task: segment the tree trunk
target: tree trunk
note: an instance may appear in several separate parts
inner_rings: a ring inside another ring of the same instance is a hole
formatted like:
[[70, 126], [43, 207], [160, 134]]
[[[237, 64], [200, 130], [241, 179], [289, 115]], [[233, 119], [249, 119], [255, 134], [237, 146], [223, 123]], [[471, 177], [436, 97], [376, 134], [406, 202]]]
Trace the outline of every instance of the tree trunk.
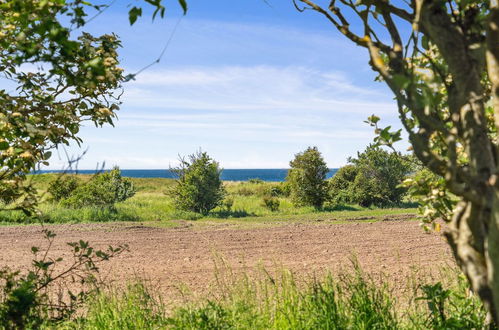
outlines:
[[488, 233], [486, 243], [486, 262], [488, 266], [488, 277], [492, 292], [493, 292], [493, 301], [496, 308], [495, 313], [495, 324], [499, 326], [499, 311], [497, 310], [499, 305], [499, 190], [495, 190], [493, 215], [489, 223]]
[[490, 201], [492, 208], [479, 206], [463, 200], [459, 202], [455, 210], [446, 236], [453, 252], [455, 258], [459, 266], [468, 279], [472, 289], [480, 298], [488, 312], [488, 322], [498, 324], [499, 318], [497, 307], [499, 303], [499, 262], [499, 191], [495, 190]]

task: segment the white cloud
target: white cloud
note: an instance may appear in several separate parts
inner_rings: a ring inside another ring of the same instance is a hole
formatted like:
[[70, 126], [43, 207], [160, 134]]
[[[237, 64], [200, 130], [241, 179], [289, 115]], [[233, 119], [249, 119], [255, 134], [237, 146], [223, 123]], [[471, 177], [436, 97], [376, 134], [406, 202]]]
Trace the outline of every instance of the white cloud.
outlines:
[[372, 89], [360, 88], [348, 80], [343, 73], [331, 72], [322, 72], [302, 67], [241, 66], [198, 68], [188, 68], [144, 73], [138, 76], [136, 81], [127, 86], [126, 93], [123, 98], [125, 107], [185, 110], [254, 111], [274, 111], [278, 110], [297, 111], [323, 111], [331, 114], [335, 113], [354, 112], [368, 114], [375, 112], [381, 114], [393, 112], [393, 104], [386, 94]]

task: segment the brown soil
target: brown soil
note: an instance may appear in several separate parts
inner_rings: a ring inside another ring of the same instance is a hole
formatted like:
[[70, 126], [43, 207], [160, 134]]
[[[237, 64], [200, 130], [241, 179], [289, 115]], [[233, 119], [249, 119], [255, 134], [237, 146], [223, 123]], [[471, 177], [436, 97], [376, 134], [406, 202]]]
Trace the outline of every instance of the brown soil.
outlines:
[[[175, 300], [179, 284], [186, 284], [196, 292], [205, 292], [215, 278], [214, 261], [221, 255], [235, 272], [262, 265], [268, 268], [283, 267], [300, 274], [310, 274], [326, 270], [337, 271], [350, 265], [349, 259], [355, 255], [363, 269], [370, 272], [382, 272], [399, 279], [417, 268], [427, 271], [435, 270], [443, 265], [453, 263], [443, 236], [437, 233], [425, 234], [415, 221], [409, 221], [403, 215], [396, 219], [392, 217], [375, 223], [357, 222], [338, 224], [324, 222], [285, 224], [246, 229], [228, 225], [213, 224], [205, 227], [189, 226], [188, 222], [177, 228], [157, 228], [134, 223], [59, 225], [49, 226], [57, 235], [51, 254], [57, 256], [67, 253], [69, 247], [64, 243], [81, 239], [88, 240], [95, 248], [104, 248], [110, 245], [129, 244], [130, 251], [112, 260], [101, 268], [109, 279], [122, 282], [140, 277], [156, 282], [161, 291]], [[17, 226], [13, 227], [0, 227], [0, 266], [25, 269], [31, 261], [30, 246], [45, 246], [40, 226]]]

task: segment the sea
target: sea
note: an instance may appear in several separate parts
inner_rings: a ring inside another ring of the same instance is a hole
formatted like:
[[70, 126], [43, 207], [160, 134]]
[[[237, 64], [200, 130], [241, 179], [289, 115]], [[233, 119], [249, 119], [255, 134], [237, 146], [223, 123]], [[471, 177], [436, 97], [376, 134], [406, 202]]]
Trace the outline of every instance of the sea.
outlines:
[[[224, 169], [221, 174], [222, 181], [246, 181], [252, 179], [259, 179], [263, 181], [276, 182], [280, 182], [284, 181], [287, 175], [288, 169]], [[136, 178], [175, 178], [174, 174], [170, 171], [166, 169], [121, 169], [122, 176]], [[101, 171], [95, 170], [78, 170], [71, 173], [88, 174], [94, 174]], [[52, 170], [42, 170], [35, 173], [57, 173], [62, 171]], [[331, 177], [336, 173], [338, 169], [331, 169], [327, 174], [327, 178]]]

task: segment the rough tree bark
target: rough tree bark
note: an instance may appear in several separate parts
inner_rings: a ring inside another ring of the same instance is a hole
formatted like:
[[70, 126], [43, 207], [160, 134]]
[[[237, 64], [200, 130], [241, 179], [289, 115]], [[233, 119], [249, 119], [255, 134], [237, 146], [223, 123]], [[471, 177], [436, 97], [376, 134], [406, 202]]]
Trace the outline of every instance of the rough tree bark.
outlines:
[[[489, 320], [499, 325], [499, 153], [497, 135], [499, 131], [499, 7], [498, 0], [486, 1], [456, 1], [414, 0], [400, 6], [392, 4], [387, 0], [332, 0], [326, 10], [311, 0], [293, 0], [298, 10], [311, 9], [325, 16], [343, 35], [354, 43], [369, 50], [370, 64], [396, 96], [400, 116], [416, 155], [431, 171], [445, 178], [449, 190], [461, 198], [453, 213], [446, 236], [458, 264], [468, 279], [473, 291], [477, 293], [489, 312]], [[347, 9], [362, 22], [363, 34], [356, 34], [345, 14]], [[407, 28], [401, 33], [404, 24], [413, 32], [404, 40], [403, 35], [407, 35]], [[306, 7], [299, 7], [297, 1], [301, 2]]]

